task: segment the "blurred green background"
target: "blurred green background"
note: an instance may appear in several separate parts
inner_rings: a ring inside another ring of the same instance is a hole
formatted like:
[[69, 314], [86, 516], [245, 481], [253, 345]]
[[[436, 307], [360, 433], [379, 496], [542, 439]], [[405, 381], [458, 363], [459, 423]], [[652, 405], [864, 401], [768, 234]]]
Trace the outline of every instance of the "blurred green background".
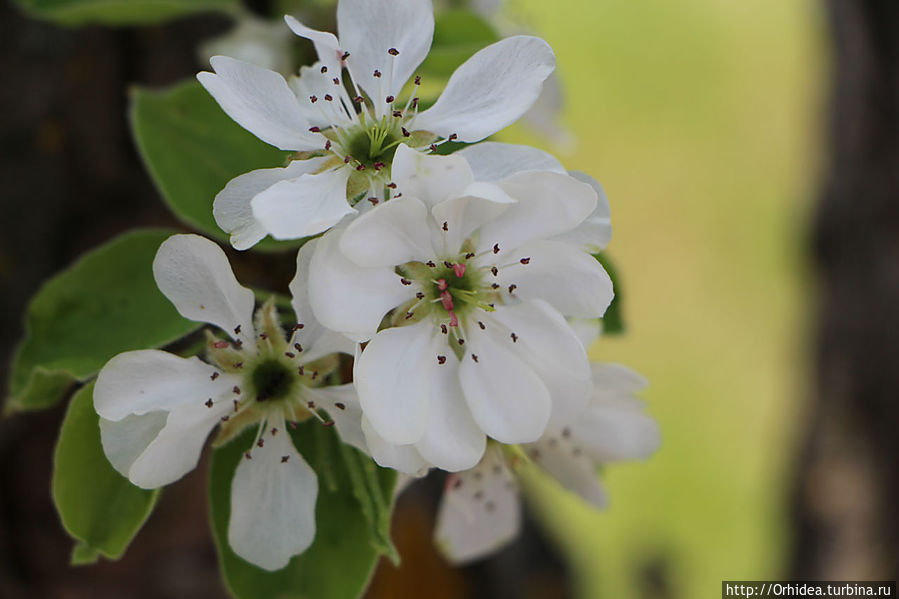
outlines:
[[[603, 184], [611, 201], [614, 235], [608, 250], [621, 272], [627, 330], [625, 336], [601, 340], [590, 350], [593, 359], [625, 363], [646, 375], [651, 383], [644, 396], [663, 433], [660, 451], [646, 463], [610, 466], [605, 474], [611, 498], [610, 510], [597, 514], [566, 492], [539, 482], [531, 487], [539, 515], [574, 566], [581, 597], [668, 597], [718, 597], [721, 579], [768, 579], [785, 576], [789, 548], [788, 493], [809, 364], [806, 256], [807, 220], [819, 170], [827, 63], [826, 24], [819, 4], [810, 0], [738, 2], [714, 0], [619, 0], [554, 2], [515, 0], [507, 7], [554, 47], [565, 92], [564, 121], [577, 140], [569, 148], [555, 148], [569, 168], [590, 172]], [[520, 125], [503, 136], [508, 141], [548, 146]]]

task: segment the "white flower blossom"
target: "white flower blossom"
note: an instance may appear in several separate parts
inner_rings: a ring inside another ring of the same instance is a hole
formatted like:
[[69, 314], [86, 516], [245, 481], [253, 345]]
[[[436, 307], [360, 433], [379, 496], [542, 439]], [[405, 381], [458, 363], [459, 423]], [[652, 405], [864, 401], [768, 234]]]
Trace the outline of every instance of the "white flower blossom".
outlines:
[[[660, 444], [657, 423], [643, 412], [642, 403], [632, 396], [647, 384], [642, 377], [628, 368], [613, 364], [593, 364], [593, 396], [587, 407], [560, 413], [539, 441], [520, 446], [526, 457], [566, 488], [598, 508], [606, 507], [606, 494], [597, 476], [597, 470], [601, 465], [622, 460], [647, 458]], [[514, 469], [521, 461], [520, 455], [492, 442], [480, 463], [472, 469], [449, 475], [438, 515], [434, 541], [451, 562], [460, 563], [480, 558], [500, 548], [517, 536], [520, 526], [520, 500]]]
[[326, 230], [348, 215], [354, 215], [392, 197], [392, 161], [400, 143], [427, 153], [446, 140], [476, 142], [514, 122], [534, 103], [548, 74], [554, 69], [554, 54], [544, 40], [530, 36], [513, 36], [491, 45], [476, 53], [455, 71], [442, 94], [430, 108], [420, 111], [417, 76], [405, 102], [398, 101], [405, 86], [430, 49], [434, 26], [431, 0], [339, 0], [337, 11], [338, 38], [332, 33], [312, 30], [288, 15], [286, 21], [295, 34], [313, 41], [320, 60], [288, 82], [277, 73], [221, 55], [210, 60], [215, 73], [201, 72], [197, 77], [230, 117], [262, 140], [281, 149], [299, 152], [305, 159], [292, 161], [287, 167], [256, 170], [233, 179], [215, 198], [214, 216], [237, 249], [247, 249], [268, 235], [281, 239], [309, 236]]
[[414, 473], [422, 464], [414, 460], [415, 451], [430, 463], [447, 470], [461, 470], [476, 465], [485, 448], [485, 434], [504, 443], [532, 442], [544, 433], [555, 397], [587, 397], [591, 377], [585, 350], [564, 317], [600, 318], [613, 297], [611, 280], [598, 262], [575, 244], [553, 238], [578, 228], [595, 209], [596, 195], [591, 187], [559, 172], [523, 171], [494, 183], [476, 182], [466, 159], [460, 156], [425, 156], [401, 144], [393, 166], [399, 196], [305, 246], [300, 255], [310, 254], [309, 289], [311, 306], [322, 325], [368, 343], [355, 362], [354, 380], [365, 417], [364, 427], [373, 456], [381, 463]]
[[321, 383], [337, 365], [336, 351], [353, 352], [346, 339], [327, 331], [312, 319], [305, 294], [294, 284], [293, 304], [299, 323], [287, 341], [272, 301], [266, 302], [253, 319], [254, 293], [237, 283], [223, 251], [215, 243], [195, 235], [175, 235], [161, 244], [152, 267], [158, 287], [184, 317], [214, 325], [231, 337], [227, 340], [208, 333], [207, 362], [156, 350], [130, 351], [112, 358], [99, 373], [94, 392], [94, 406], [100, 417], [102, 446], [112, 465], [138, 487], [155, 488], [174, 482], [195, 467], [210, 430], [219, 425], [218, 444], [228, 441], [252, 424], [257, 426], [256, 440], [234, 472], [228, 540], [236, 554], [263, 568], [276, 571], [309, 546], [315, 534], [315, 504], [318, 490], [317, 475], [295, 450], [287, 430], [288, 423], [323, 417], [317, 411], [323, 408], [346, 441], [364, 448], [358, 408], [352, 385], [325, 387]]

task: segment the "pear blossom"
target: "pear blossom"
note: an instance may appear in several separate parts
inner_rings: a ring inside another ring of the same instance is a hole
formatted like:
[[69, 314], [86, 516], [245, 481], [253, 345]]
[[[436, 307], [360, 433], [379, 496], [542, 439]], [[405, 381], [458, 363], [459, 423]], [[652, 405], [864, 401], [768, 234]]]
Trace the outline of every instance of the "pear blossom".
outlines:
[[338, 0], [337, 25], [340, 36], [310, 29], [289, 15], [284, 19], [295, 34], [312, 41], [320, 60], [287, 81], [278, 73], [220, 55], [209, 60], [215, 72], [199, 72], [198, 79], [230, 117], [262, 140], [281, 149], [298, 152], [286, 167], [256, 170], [234, 178], [216, 197], [213, 208], [217, 223], [230, 234], [233, 247], [246, 250], [268, 235], [284, 240], [315, 235], [394, 196], [392, 164], [400, 143], [427, 154], [446, 141], [477, 142], [514, 122], [534, 103], [547, 76], [554, 70], [554, 55], [546, 42], [533, 36], [512, 36], [480, 50], [459, 67], [448, 80], [445, 90], [431, 107], [421, 110], [418, 92], [422, 78], [415, 76], [406, 101], [399, 100], [406, 84], [428, 53], [435, 28], [431, 0]]
[[449, 475], [438, 512], [435, 541], [449, 561], [460, 563], [477, 559], [497, 550], [517, 536], [520, 526], [520, 503], [515, 471], [525, 460], [532, 462], [566, 488], [597, 508], [607, 507], [607, 496], [596, 474], [601, 465], [616, 461], [647, 458], [660, 444], [657, 423], [642, 411], [642, 403], [633, 395], [647, 385], [645, 379], [626, 367], [614, 364], [592, 364], [593, 382], [592, 398], [586, 407], [562, 411], [538, 441], [522, 445], [517, 451], [492, 442], [480, 462], [472, 469]]
[[423, 465], [411, 458], [398, 467], [377, 448], [385, 447], [408, 458], [418, 452], [425, 461], [450, 471], [473, 467], [483, 455], [487, 436], [504, 443], [534, 442], [544, 433], [556, 397], [587, 397], [591, 377], [585, 350], [564, 317], [598, 318], [602, 315], [613, 297], [611, 280], [598, 262], [575, 244], [553, 238], [581, 225], [596, 207], [596, 194], [590, 186], [559, 172], [523, 171], [494, 183], [475, 181], [469, 163], [461, 156], [426, 156], [400, 144], [393, 164], [398, 196], [308, 244], [300, 254], [310, 253], [308, 289], [311, 307], [321, 324], [366, 345], [354, 364], [354, 380], [364, 417], [363, 428], [376, 461], [413, 472]]
[[[112, 465], [138, 487], [155, 488], [172, 483], [196, 467], [207, 436], [218, 426], [217, 444], [229, 441], [248, 427], [256, 425], [256, 438], [236, 469], [231, 488], [231, 513], [227, 540], [237, 555], [267, 570], [277, 570], [310, 545], [315, 534], [315, 506], [318, 490], [317, 475], [292, 445], [287, 424], [314, 418], [336, 425], [345, 441], [364, 447], [353, 385], [323, 386], [324, 379], [338, 366], [335, 352], [353, 351], [346, 339], [328, 332], [312, 319], [304, 292], [295, 285], [292, 303], [299, 323], [287, 339], [272, 300], [267, 302], [254, 314], [254, 293], [237, 282], [222, 249], [212, 242], [196, 235], [174, 235], [160, 246], [152, 267], [158, 287], [184, 317], [219, 327], [228, 339], [207, 332], [206, 361], [155, 350], [130, 351], [115, 356], [100, 370], [94, 392], [94, 406], [99, 415], [102, 447]], [[328, 421], [318, 412], [326, 409]]]

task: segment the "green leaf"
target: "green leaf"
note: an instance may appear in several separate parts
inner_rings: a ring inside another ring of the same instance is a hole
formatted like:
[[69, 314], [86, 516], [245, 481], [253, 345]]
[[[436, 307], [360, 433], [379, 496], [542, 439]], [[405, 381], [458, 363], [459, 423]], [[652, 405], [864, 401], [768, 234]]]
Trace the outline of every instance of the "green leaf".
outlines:
[[157, 288], [152, 273], [152, 262], [159, 245], [175, 231], [157, 230], [137, 230], [124, 234], [86, 254], [74, 264], [48, 281], [32, 299], [27, 309], [24, 338], [18, 347], [12, 366], [6, 412], [48, 408], [60, 400], [72, 383], [95, 374], [110, 358], [123, 351], [164, 346], [199, 328], [201, 324], [183, 319]]
[[110, 25], [137, 25], [152, 24], [198, 12], [226, 12], [234, 10], [239, 6], [238, 0], [16, 0], [17, 4], [30, 16], [66, 26], [76, 26], [91, 23]]
[[626, 329], [623, 318], [622, 313], [623, 291], [620, 279], [617, 274], [617, 270], [613, 262], [605, 253], [601, 254], [595, 254], [594, 258], [601, 263], [611, 278], [615, 295], [610, 305], [606, 311], [602, 319], [603, 326], [602, 331], [603, 335], [619, 335], [624, 333]]
[[432, 46], [427, 58], [420, 67], [421, 72], [427, 75], [449, 77], [456, 68], [478, 51], [500, 39], [492, 25], [479, 15], [469, 10], [453, 10], [437, 15]]
[[[131, 128], [139, 151], [152, 177], [168, 206], [181, 221], [214, 238], [226, 242], [230, 239], [215, 222], [212, 211], [214, 197], [232, 178], [255, 169], [284, 166], [288, 154], [263, 142], [237, 124], [225, 114], [214, 100], [197, 81], [191, 80], [162, 91], [135, 88], [132, 93], [130, 113]], [[257, 245], [254, 249], [271, 250], [299, 247], [300, 240], [278, 242], [269, 238]]]
[[[360, 595], [367, 584], [380, 553], [385, 550], [386, 529], [396, 473], [379, 467], [350, 447], [345, 450], [333, 430], [314, 421], [303, 423], [291, 433], [296, 448], [319, 476], [319, 493], [316, 509], [317, 532], [314, 542], [306, 552], [293, 558], [283, 570], [268, 572], [250, 564], [234, 554], [228, 545], [227, 536], [232, 478], [237, 465], [253, 441], [252, 430], [214, 452], [210, 472], [210, 515], [221, 567], [228, 589], [239, 599], [354, 599]], [[341, 457], [347, 450], [360, 464], [365, 461], [371, 464], [372, 471], [363, 474], [361, 482], [351, 473]], [[367, 509], [374, 510], [375, 524], [371, 521], [372, 514], [364, 514]]]
[[72, 537], [79, 541], [72, 552], [72, 563], [76, 565], [92, 563], [101, 555], [111, 559], [119, 559], [153, 509], [159, 490], [150, 491], [138, 488], [113, 469], [103, 452], [100, 438], [99, 419], [93, 407], [93, 383], [78, 390], [69, 404], [55, 452], [52, 482], [52, 497], [64, 527]]

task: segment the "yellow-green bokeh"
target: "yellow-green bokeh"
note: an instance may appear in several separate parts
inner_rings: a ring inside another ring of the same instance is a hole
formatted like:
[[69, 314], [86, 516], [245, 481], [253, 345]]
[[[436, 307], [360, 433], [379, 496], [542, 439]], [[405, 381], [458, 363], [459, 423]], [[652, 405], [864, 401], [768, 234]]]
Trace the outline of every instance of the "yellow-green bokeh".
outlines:
[[[551, 485], [539, 483], [530, 499], [571, 561], [582, 598], [620, 599], [657, 596], [651, 581], [661, 575], [677, 598], [720, 597], [720, 580], [773, 578], [785, 574], [789, 544], [788, 500], [791, 462], [802, 417], [808, 341], [805, 252], [808, 214], [819, 170], [827, 61], [826, 23], [818, 2], [807, 0], [736, 2], [723, 0], [512, 0], [507, 8], [553, 45], [566, 94], [564, 120], [578, 141], [572, 148], [554, 148], [570, 168], [587, 171], [601, 181], [610, 197], [615, 234], [609, 250], [623, 278], [627, 336], [603, 340], [591, 350], [592, 358], [630, 364], [652, 382], [644, 397], [662, 429], [662, 447], [647, 463], [611, 466], [606, 473], [612, 508], [599, 515]], [[553, 147], [519, 125], [503, 139]]]

